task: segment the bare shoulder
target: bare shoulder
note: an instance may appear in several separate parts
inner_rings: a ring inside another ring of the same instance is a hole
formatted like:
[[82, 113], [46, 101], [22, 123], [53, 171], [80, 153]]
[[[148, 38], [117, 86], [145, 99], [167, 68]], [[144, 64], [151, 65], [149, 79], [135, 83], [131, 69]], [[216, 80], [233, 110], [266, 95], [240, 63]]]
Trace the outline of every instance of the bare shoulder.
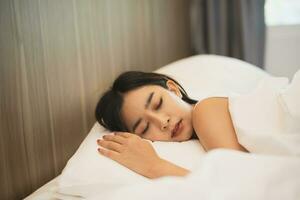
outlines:
[[192, 114], [192, 120], [194, 129], [200, 140], [205, 149], [208, 150], [216, 148], [227, 148], [239, 150], [245, 150], [238, 142], [229, 111], [228, 106], [228, 98], [224, 97], [212, 97], [203, 100], [197, 103], [194, 108]]
[[193, 109], [192, 115], [193, 125], [194, 128], [197, 134], [198, 133], [203, 132], [202, 127], [205, 126], [206, 130], [210, 124], [212, 126], [217, 123], [216, 122], [215, 120], [220, 121], [221, 119], [225, 119], [229, 117], [230, 117], [230, 115], [228, 109], [228, 98], [218, 97], [211, 97], [202, 100], [197, 103]]
[[223, 105], [228, 103], [228, 98], [226, 97], [208, 97], [210, 98], [206, 98], [200, 101], [196, 104], [195, 108], [200, 107], [202, 107], [214, 105]]
[[203, 114], [207, 115], [208, 114], [217, 114], [214, 112], [221, 112], [228, 111], [228, 98], [224, 97], [211, 97], [200, 101], [196, 104], [193, 110], [193, 120], [195, 116], [197, 118], [198, 118], [202, 116]]

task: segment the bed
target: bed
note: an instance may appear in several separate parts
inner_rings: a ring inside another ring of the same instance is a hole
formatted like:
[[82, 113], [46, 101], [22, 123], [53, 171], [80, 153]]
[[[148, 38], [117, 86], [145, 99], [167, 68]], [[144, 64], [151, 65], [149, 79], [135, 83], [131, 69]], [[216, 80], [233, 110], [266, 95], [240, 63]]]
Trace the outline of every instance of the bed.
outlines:
[[[150, 180], [137, 174], [107, 158], [98, 155], [96, 140], [109, 132], [96, 123], [78, 149], [68, 162], [61, 174], [26, 198], [27, 200], [36, 199], [106, 199], [110, 200], [125, 199], [232, 199], [300, 199], [300, 160], [297, 146], [300, 142], [298, 134], [299, 126], [295, 121], [299, 115], [292, 112], [300, 105], [295, 101], [288, 98], [292, 95], [284, 97], [288, 105], [294, 106], [285, 114], [297, 116], [294, 121], [289, 118], [284, 121], [288, 131], [285, 135], [292, 134], [288, 142], [292, 142], [295, 148], [290, 149], [288, 143], [281, 143], [282, 151], [273, 151], [277, 147], [274, 142], [265, 149], [264, 144], [273, 138], [267, 135], [257, 148], [253, 143], [257, 142], [256, 136], [247, 135], [247, 123], [243, 120], [234, 126], [240, 129], [239, 141], [243, 143], [246, 147], [251, 149], [252, 154], [244, 153], [232, 150], [218, 149], [206, 153], [196, 139], [180, 143], [154, 142], [153, 146], [160, 156], [192, 171], [187, 177], [165, 177], [158, 179]], [[181, 83], [191, 97], [200, 100], [212, 96], [222, 96], [231, 97], [235, 103], [230, 105], [233, 112], [233, 116], [239, 119], [249, 113], [249, 109], [243, 113], [240, 108], [246, 105], [245, 99], [251, 94], [259, 97], [263, 97], [265, 86], [260, 83], [264, 80], [276, 80], [268, 74], [259, 68], [250, 64], [237, 59], [213, 55], [199, 55], [180, 60], [158, 69], [157, 72], [164, 73], [174, 78]], [[287, 88], [288, 81], [281, 79], [271, 83], [283, 88]], [[298, 94], [296, 88], [290, 87], [293, 94]], [[255, 93], [259, 87], [261, 93]], [[257, 133], [251, 129], [251, 133]], [[295, 81], [294, 85], [300, 83]], [[300, 97], [294, 95], [295, 99]], [[270, 104], [265, 100], [266, 105]]]

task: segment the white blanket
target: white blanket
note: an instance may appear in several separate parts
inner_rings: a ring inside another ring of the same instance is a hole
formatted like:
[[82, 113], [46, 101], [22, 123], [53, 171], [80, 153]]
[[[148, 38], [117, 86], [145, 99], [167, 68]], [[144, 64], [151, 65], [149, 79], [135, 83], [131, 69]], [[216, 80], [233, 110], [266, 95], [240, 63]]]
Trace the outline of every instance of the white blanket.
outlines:
[[129, 200], [133, 199], [152, 200], [167, 200], [165, 199], [180, 200], [184, 199], [193, 200], [254, 200], [265, 200], [269, 199], [276, 200], [300, 200], [300, 161], [298, 157], [286, 156], [273, 156], [267, 155], [251, 154], [230, 150], [219, 149], [208, 152], [199, 162], [199, 168], [185, 177], [165, 177], [148, 181], [137, 181], [135, 184], [114, 186], [108, 185], [106, 186], [102, 183], [77, 186], [73, 190], [84, 189], [87, 194], [81, 197], [68, 195], [68, 198], [61, 199], [80, 199], [97, 200], [101, 199], [110, 200]]
[[258, 153], [284, 155], [300, 155], [300, 70], [295, 75], [290, 85], [287, 78], [283, 78], [267, 77], [261, 81], [257, 88], [249, 94], [239, 95], [232, 95], [229, 99], [229, 109], [237, 136], [240, 143], [251, 152]]
[[99, 194], [95, 194], [89, 198], [94, 200], [98, 199], [115, 200], [124, 199], [163, 200], [167, 199], [178, 200], [186, 199], [193, 200], [213, 200], [218, 199], [227, 200], [254, 200], [264, 200], [268, 199], [277, 200], [299, 200], [300, 196], [300, 160], [296, 157], [272, 156], [249, 154], [231, 150], [215, 150], [208, 153], [203, 157], [199, 169], [195, 171], [186, 177], [165, 177], [145, 183], [146, 182], [120, 187], [105, 191], [99, 189]]

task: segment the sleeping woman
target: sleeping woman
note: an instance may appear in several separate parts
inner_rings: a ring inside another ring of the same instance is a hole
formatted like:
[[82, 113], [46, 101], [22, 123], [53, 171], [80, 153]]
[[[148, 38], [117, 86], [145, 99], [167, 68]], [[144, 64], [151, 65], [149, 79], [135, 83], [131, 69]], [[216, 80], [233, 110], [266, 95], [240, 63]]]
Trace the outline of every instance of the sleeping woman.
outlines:
[[152, 179], [164, 176], [184, 176], [188, 174], [188, 170], [172, 163], [159, 157], [152, 146], [150, 141], [182, 142], [192, 139], [198, 139], [206, 151], [217, 148], [225, 148], [248, 152], [245, 148], [239, 144], [236, 135], [228, 108], [228, 99], [221, 97], [213, 97], [205, 99], [199, 102], [188, 97], [187, 93], [177, 81], [166, 75], [155, 73], [150, 73], [135, 71], [130, 71], [122, 74], [115, 80], [111, 89], [105, 92], [98, 102], [95, 113], [97, 121], [103, 126], [114, 133], [103, 136], [103, 138], [97, 140], [99, 153], [113, 160], [135, 172]]

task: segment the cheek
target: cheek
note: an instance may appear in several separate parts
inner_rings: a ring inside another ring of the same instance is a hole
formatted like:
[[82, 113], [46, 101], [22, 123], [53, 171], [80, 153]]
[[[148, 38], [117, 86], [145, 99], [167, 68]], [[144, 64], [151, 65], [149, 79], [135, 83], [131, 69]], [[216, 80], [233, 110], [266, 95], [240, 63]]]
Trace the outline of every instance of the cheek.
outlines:
[[174, 113], [181, 114], [187, 114], [188, 108], [188, 106], [186, 106], [185, 102], [177, 97], [175, 99], [175, 97], [171, 99], [170, 99], [168, 107], [168, 110]]
[[167, 99], [170, 103], [171, 104], [174, 106], [179, 107], [183, 107], [185, 106], [185, 102], [179, 97], [172, 93], [168, 96], [168, 99]]
[[149, 132], [143, 136], [143, 138], [148, 139], [153, 141], [160, 140], [163, 138], [161, 137], [165, 137], [163, 136], [167, 134], [161, 132], [157, 127], [153, 126], [152, 127], [149, 131], [148, 129]]

